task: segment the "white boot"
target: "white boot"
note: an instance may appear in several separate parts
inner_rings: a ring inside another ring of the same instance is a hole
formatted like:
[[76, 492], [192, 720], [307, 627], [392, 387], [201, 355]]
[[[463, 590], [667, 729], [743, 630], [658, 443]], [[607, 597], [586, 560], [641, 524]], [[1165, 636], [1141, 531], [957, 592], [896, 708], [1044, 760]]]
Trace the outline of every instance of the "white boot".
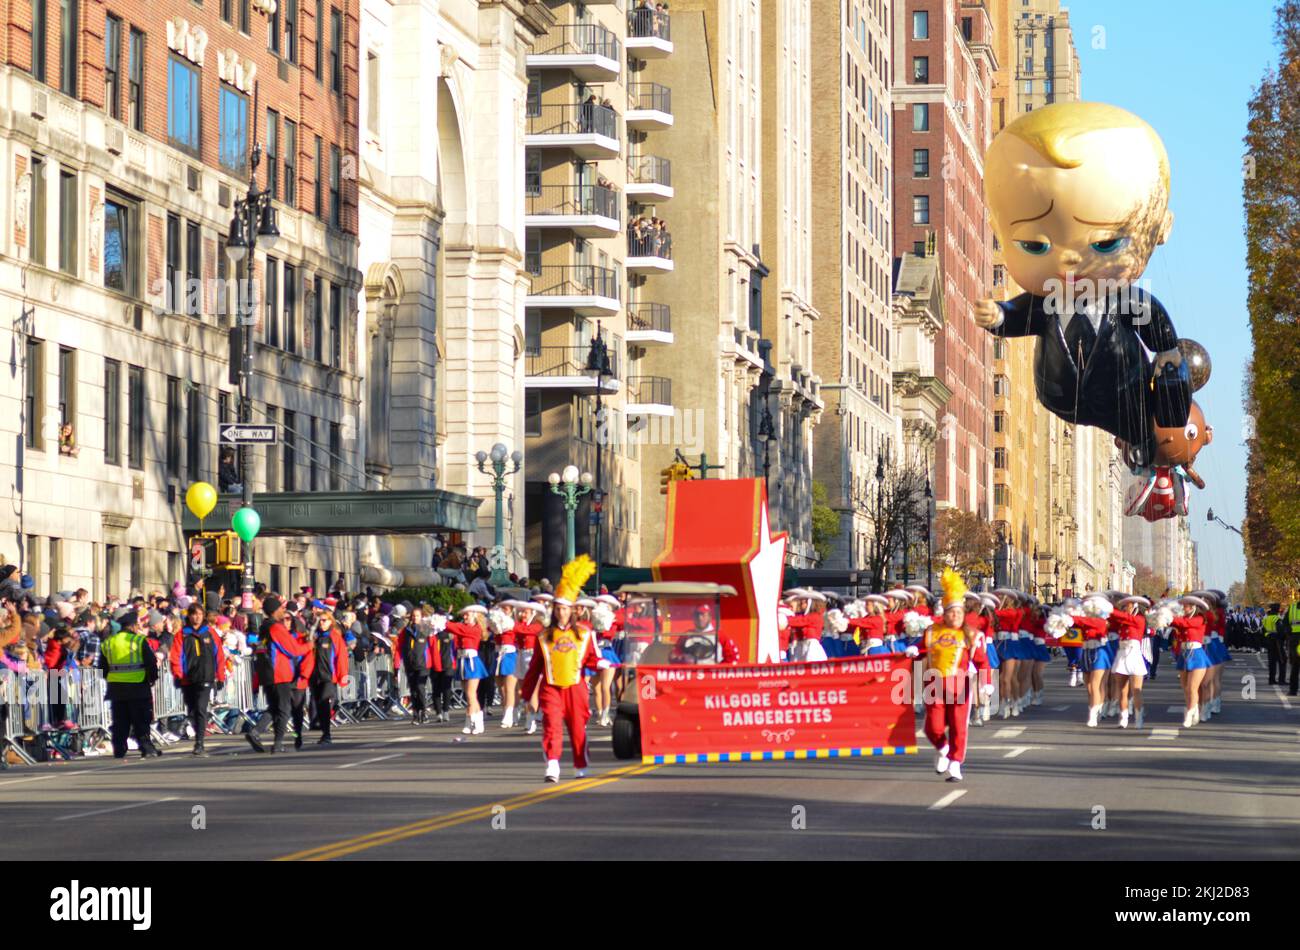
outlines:
[[1008, 719], [1011, 714], [1011, 703], [1009, 700], [1003, 699], [1000, 708], [1000, 715], [1003, 720]]
[[1119, 728], [1124, 729], [1128, 729], [1130, 715], [1129, 710], [1123, 709], [1120, 713]]
[[1216, 696], [1212, 701], [1212, 711], [1215, 715], [1221, 713], [1221, 696]]
[[510, 729], [514, 724], [514, 706], [504, 708], [502, 720], [499, 726], [503, 729]]
[[1098, 705], [1089, 707], [1089, 717], [1086, 725], [1091, 728], [1097, 728], [1102, 706]]
[[1183, 722], [1183, 728], [1191, 728], [1195, 723], [1196, 712], [1194, 708], [1186, 710]]
[[484, 721], [484, 711], [480, 711], [474, 715], [472, 730], [471, 735], [479, 735], [483, 734], [485, 730]]
[[560, 767], [559, 760], [547, 760], [544, 781], [550, 783], [558, 783], [560, 776]]
[[1134, 723], [1136, 728], [1139, 729], [1143, 728], [1144, 724], [1144, 707], [1140, 707], [1136, 710]]
[[1033, 691], [1031, 704], [1034, 706], [1042, 706], [1042, 690]]
[[950, 762], [948, 755], [950, 749], [949, 745], [945, 744], [941, 748], [937, 750], [935, 764], [935, 772], [941, 774], [949, 769]]
[[947, 781], [954, 782], [958, 782], [962, 781], [961, 763], [956, 761], [952, 761], [948, 769], [948, 777]]
[[466, 714], [465, 724], [462, 730], [463, 734], [469, 735], [473, 733], [474, 725], [474, 716], [467, 711]]
[[527, 715], [527, 723], [526, 734], [531, 735], [535, 734], [537, 727], [537, 713], [530, 710]]
[[1011, 713], [1012, 717], [1017, 717], [1020, 715], [1023, 708], [1023, 697], [1014, 702], [1012, 706]]
[[585, 778], [587, 775], [587, 769], [581, 768], [575, 770], [575, 778]]
[[1201, 722], [1208, 722], [1212, 718], [1211, 705], [1210, 703], [1202, 703], [1199, 708], [1198, 721]]

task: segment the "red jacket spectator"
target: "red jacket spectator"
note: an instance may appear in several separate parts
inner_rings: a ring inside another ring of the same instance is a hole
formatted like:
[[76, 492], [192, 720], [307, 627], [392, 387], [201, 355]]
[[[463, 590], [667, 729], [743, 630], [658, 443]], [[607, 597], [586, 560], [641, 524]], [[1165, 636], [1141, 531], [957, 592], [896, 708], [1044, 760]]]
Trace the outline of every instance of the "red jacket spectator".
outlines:
[[55, 670], [64, 668], [75, 664], [75, 645], [67, 644], [57, 637], [51, 637], [47, 643], [43, 659], [43, 665], [48, 670]]
[[196, 631], [187, 626], [177, 635], [173, 637], [169, 652], [169, 660], [172, 674], [182, 686], [191, 685], [193, 651], [185, 649], [187, 640], [194, 637], [207, 641], [213, 652], [212, 683], [219, 684], [224, 683], [225, 679], [226, 660], [222, 640], [208, 625], [204, 624]]
[[275, 685], [293, 683], [297, 689], [306, 689], [306, 682], [301, 673], [304, 660], [313, 650], [313, 644], [308, 640], [302, 640], [290, 633], [283, 623], [275, 622], [270, 627], [267, 649], [272, 665], [273, 681]]
[[[442, 662], [440, 646], [435, 632], [430, 631], [425, 644], [425, 672], [444, 672]], [[395, 647], [395, 662], [402, 664], [407, 653], [407, 642], [410, 637], [411, 625], [408, 624], [398, 635]], [[412, 672], [408, 670], [408, 677]]]
[[[329, 632], [330, 674], [330, 681], [339, 686], [343, 686], [349, 675], [349, 651], [342, 635], [336, 627]], [[300, 669], [300, 680], [309, 683], [317, 667], [318, 657], [324, 638], [318, 636], [311, 645], [311, 650], [302, 661]]]

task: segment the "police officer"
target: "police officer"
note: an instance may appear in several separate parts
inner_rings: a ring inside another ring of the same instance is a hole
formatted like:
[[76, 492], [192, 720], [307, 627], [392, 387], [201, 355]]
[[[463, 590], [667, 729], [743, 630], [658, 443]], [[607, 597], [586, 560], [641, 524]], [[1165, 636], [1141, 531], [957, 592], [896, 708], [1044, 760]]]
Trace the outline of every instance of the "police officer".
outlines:
[[1285, 654], [1290, 671], [1289, 686], [1289, 695], [1294, 696], [1300, 694], [1300, 599], [1290, 604], [1285, 617], [1285, 623], [1287, 631]]
[[1281, 607], [1279, 603], [1272, 603], [1263, 622], [1268, 655], [1269, 685], [1280, 684], [1285, 681], [1287, 665], [1285, 653], [1285, 636], [1283, 631], [1279, 629], [1281, 624]]
[[162, 755], [162, 751], [154, 746], [150, 738], [150, 727], [153, 717], [152, 686], [158, 677], [158, 661], [145, 636], [148, 625], [147, 615], [138, 611], [127, 611], [119, 616], [115, 630], [101, 645], [98, 667], [106, 673], [106, 698], [112, 705], [111, 739], [115, 758], [125, 759], [128, 747], [128, 736], [134, 734], [143, 758]]

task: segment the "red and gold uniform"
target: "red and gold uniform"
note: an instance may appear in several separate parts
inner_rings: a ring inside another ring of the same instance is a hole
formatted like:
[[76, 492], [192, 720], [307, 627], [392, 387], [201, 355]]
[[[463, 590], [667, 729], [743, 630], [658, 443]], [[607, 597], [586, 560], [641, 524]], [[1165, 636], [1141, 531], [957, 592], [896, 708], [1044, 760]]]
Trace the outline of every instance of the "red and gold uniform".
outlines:
[[591, 631], [571, 623], [568, 628], [560, 629], [553, 627], [539, 637], [522, 686], [522, 697], [530, 697], [537, 688], [540, 709], [543, 715], [543, 750], [547, 760], [559, 760], [562, 751], [563, 729], [567, 726], [573, 750], [574, 766], [580, 770], [587, 767], [586, 725], [591, 716], [587, 687], [583, 677], [584, 671], [594, 671], [603, 663], [595, 648], [594, 637]]
[[972, 629], [947, 627], [941, 620], [925, 633], [926, 674], [923, 680], [923, 700], [926, 709], [924, 727], [926, 736], [935, 748], [949, 747], [948, 758], [954, 762], [963, 762], [967, 739], [969, 706], [972, 698], [968, 669], [972, 664], [980, 672], [981, 680], [987, 675], [988, 665], [986, 657], [977, 641], [978, 633]]

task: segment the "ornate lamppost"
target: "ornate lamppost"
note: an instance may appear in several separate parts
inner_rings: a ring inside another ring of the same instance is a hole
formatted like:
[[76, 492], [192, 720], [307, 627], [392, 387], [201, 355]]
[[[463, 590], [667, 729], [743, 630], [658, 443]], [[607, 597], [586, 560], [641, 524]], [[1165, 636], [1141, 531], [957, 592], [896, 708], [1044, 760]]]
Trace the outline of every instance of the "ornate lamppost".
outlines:
[[[524, 455], [519, 449], [510, 454], [504, 443], [495, 443], [489, 454], [479, 450], [475, 456], [479, 472], [492, 475], [495, 500], [494, 549], [490, 562], [492, 566], [490, 583], [495, 587], [509, 582], [504, 546], [504, 523], [503, 496], [507, 479], [520, 471]], [[507, 471], [507, 459], [514, 465]], [[490, 472], [487, 466], [490, 460]]]
[[567, 465], [561, 474], [552, 472], [547, 478], [552, 492], [562, 497], [567, 517], [566, 562], [574, 560], [575, 555], [575, 513], [581, 497], [592, 492], [592, 475], [587, 472], [580, 473], [576, 465]]

